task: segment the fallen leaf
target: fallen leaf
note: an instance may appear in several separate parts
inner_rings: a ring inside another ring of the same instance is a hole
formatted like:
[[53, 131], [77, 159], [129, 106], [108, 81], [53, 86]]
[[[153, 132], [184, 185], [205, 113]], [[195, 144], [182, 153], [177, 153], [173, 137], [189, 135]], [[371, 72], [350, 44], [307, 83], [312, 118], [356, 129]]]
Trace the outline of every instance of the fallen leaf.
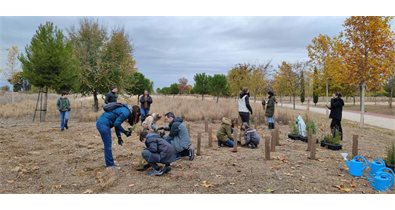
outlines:
[[275, 190], [268, 188], [266, 191], [266, 192], [271, 193], [273, 193]]
[[346, 192], [350, 192], [353, 191], [349, 188], [342, 188], [341, 191]]
[[222, 177], [222, 175], [216, 175], [217, 178]]
[[8, 184], [9, 182], [10, 184], [15, 182], [15, 180], [7, 180]]
[[89, 189], [85, 191], [84, 190], [83, 194], [89, 194], [93, 193], [93, 190]]
[[205, 180], [204, 180], [201, 185], [202, 186], [206, 188], [209, 188], [214, 186], [214, 185]]
[[131, 187], [135, 186], [135, 184], [130, 184], [127, 186]]
[[288, 176], [293, 176], [293, 174], [289, 173], [283, 173]]
[[232, 183], [228, 183], [231, 185], [235, 185], [235, 183], [231, 182]]
[[250, 193], [252, 193], [254, 192], [250, 189], [246, 190]]
[[54, 185], [54, 187], [52, 188], [59, 189], [63, 186], [61, 185]]
[[357, 184], [354, 179], [352, 180], [351, 181], [350, 185], [352, 188], [356, 188]]

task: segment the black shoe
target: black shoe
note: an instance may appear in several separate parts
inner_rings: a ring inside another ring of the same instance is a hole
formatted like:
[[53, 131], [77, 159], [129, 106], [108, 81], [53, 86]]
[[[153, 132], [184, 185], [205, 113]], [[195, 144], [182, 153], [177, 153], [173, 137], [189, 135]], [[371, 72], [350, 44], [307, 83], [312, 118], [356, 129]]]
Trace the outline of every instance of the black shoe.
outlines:
[[151, 167], [151, 165], [150, 164], [146, 164], [141, 167], [136, 170], [138, 171], [144, 171]]
[[191, 148], [189, 148], [189, 159], [190, 161], [194, 160], [194, 155], [195, 157], [194, 150], [191, 146]]
[[65, 128], [68, 129], [69, 128], [68, 125], [68, 120], [65, 120]]
[[170, 172], [171, 171], [171, 167], [170, 166], [166, 166], [162, 169], [162, 173], [165, 174]]
[[223, 147], [225, 145], [220, 141], [218, 139], [218, 145], [219, 147]]

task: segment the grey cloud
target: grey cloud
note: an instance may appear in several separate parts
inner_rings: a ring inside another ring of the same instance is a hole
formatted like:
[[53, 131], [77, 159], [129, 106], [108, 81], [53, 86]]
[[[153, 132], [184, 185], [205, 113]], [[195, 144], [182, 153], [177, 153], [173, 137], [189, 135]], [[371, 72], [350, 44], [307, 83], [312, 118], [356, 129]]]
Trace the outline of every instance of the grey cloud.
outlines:
[[[291, 61], [307, 59], [306, 46], [310, 43], [311, 39], [319, 34], [336, 35], [341, 29], [345, 17], [91, 17], [96, 19], [110, 30], [117, 27], [124, 27], [133, 43], [134, 51], [138, 69], [153, 81], [156, 87], [162, 87], [178, 81], [180, 77], [187, 77], [192, 84], [193, 74], [200, 72], [205, 72], [209, 74], [222, 73], [226, 74], [231, 67], [240, 62], [250, 62], [257, 63], [272, 60], [273, 66], [279, 64], [282, 60]], [[73, 25], [78, 25], [80, 17], [0, 17], [0, 48], [16, 44], [21, 51], [29, 43], [39, 24], [50, 20], [60, 28], [64, 30]], [[0, 67], [5, 65], [1, 62]]]

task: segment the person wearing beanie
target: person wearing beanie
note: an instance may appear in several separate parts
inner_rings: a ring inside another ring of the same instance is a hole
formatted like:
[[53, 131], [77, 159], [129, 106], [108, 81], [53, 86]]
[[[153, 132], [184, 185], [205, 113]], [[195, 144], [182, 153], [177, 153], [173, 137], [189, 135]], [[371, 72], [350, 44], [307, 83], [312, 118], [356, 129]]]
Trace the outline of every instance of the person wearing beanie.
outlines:
[[250, 128], [248, 124], [244, 123], [243, 122], [242, 129], [244, 132], [244, 136], [245, 142], [243, 146], [245, 146], [254, 149], [258, 147], [260, 141], [260, 137], [256, 130], [257, 129]]

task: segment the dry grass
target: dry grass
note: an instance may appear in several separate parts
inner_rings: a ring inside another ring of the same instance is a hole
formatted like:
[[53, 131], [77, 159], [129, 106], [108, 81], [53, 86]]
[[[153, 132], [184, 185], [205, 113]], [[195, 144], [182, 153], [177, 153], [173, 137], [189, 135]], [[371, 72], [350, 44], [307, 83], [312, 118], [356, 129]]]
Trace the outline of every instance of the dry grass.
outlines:
[[[153, 98], [154, 102], [151, 108], [151, 113], [155, 113], [164, 114], [170, 111], [175, 113], [176, 116], [181, 116], [187, 121], [201, 121], [207, 119], [213, 122], [220, 120], [223, 116], [231, 119], [239, 117], [237, 101], [233, 98], [221, 98], [217, 104], [216, 99], [212, 97], [207, 97], [202, 101], [200, 97], [188, 96], [163, 96], [155, 95]], [[32, 119], [37, 98], [37, 94], [18, 94], [15, 98], [15, 104], [10, 103], [0, 104], [0, 118], [7, 119]], [[69, 98], [71, 104], [72, 110], [70, 114], [70, 118], [76, 119], [80, 122], [89, 122], [96, 121], [102, 112], [101, 106], [105, 103], [99, 95], [99, 112], [93, 112], [93, 96], [83, 97], [79, 95], [70, 95]], [[253, 114], [250, 121], [254, 124], [266, 124], [265, 111], [259, 101], [255, 103], [252, 99], [250, 103], [253, 109]], [[48, 96], [48, 110], [46, 120], [55, 121], [59, 118], [59, 114], [56, 108], [56, 103], [58, 95], [53, 94]], [[288, 125], [290, 121], [295, 120], [296, 114], [285, 109], [277, 107], [275, 116], [277, 122]], [[137, 100], [137, 96], [120, 96], [119, 102], [132, 104], [136, 104]], [[8, 101], [0, 96], [0, 101]]]

